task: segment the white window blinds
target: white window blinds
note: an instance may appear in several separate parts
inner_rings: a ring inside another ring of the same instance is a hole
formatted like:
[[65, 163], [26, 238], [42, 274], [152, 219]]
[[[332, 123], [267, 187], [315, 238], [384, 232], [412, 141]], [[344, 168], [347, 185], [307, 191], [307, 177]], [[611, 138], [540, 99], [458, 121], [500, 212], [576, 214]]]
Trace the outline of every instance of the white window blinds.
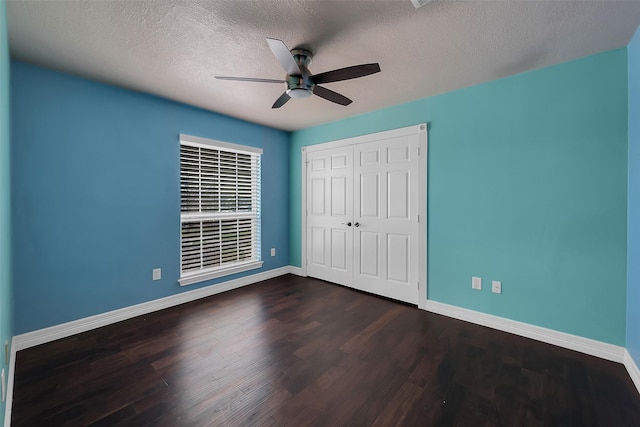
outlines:
[[261, 266], [260, 241], [260, 163], [262, 150], [184, 135], [180, 135], [181, 243], [181, 276], [180, 283], [184, 285]]

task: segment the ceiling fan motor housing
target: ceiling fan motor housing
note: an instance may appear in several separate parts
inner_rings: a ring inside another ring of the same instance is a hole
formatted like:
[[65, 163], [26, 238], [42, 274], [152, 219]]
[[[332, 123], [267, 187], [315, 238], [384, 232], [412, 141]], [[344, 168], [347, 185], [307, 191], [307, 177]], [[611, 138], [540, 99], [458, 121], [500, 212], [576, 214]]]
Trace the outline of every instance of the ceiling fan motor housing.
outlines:
[[311, 79], [311, 75], [307, 67], [312, 63], [312, 54], [310, 51], [303, 49], [292, 49], [291, 53], [299, 67], [302, 74], [300, 75], [287, 75], [286, 80], [287, 89], [286, 92], [291, 98], [306, 98], [312, 95], [315, 84]]

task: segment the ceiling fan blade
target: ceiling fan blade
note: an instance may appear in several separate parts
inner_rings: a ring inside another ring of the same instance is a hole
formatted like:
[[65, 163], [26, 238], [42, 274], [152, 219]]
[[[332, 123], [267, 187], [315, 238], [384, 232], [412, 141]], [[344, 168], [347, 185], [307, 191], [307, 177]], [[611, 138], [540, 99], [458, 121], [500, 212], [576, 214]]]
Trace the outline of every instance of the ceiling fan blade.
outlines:
[[336, 92], [320, 86], [315, 86], [313, 90], [314, 94], [332, 102], [345, 106], [351, 104], [352, 100]]
[[279, 108], [289, 101], [290, 97], [285, 91], [274, 103], [272, 106], [272, 108]]
[[370, 64], [365, 64], [347, 67], [313, 75], [311, 78], [316, 84], [321, 84], [345, 80], [361, 77], [376, 73], [381, 71], [380, 67], [378, 63], [372, 63]]
[[216, 79], [224, 80], [241, 81], [253, 82], [270, 83], [285, 83], [285, 81], [283, 80], [269, 79], [253, 78], [241, 77], [219, 76], [215, 76]]
[[282, 41], [277, 39], [267, 38], [267, 41], [271, 50], [286, 72], [290, 75], [301, 75], [302, 73], [299, 67], [290, 51], [287, 47]]

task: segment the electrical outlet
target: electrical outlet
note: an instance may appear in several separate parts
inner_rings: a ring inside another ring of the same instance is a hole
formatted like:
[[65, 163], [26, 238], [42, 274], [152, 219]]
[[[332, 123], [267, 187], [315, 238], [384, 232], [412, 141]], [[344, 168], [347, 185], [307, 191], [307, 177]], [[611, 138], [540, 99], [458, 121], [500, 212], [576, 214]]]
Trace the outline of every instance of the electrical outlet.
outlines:
[[162, 279], [161, 278], [161, 268], [155, 268], [157, 269], [153, 269], [153, 276], [152, 276], [154, 281]]
[[276, 250], [275, 248], [271, 248], [270, 251], [271, 256], [274, 257], [276, 254]]
[[501, 282], [499, 281], [494, 281], [496, 280], [492, 281], [492, 292], [494, 293], [501, 294]]
[[479, 290], [483, 289], [482, 288], [482, 279], [479, 277], [472, 277], [472, 289]]

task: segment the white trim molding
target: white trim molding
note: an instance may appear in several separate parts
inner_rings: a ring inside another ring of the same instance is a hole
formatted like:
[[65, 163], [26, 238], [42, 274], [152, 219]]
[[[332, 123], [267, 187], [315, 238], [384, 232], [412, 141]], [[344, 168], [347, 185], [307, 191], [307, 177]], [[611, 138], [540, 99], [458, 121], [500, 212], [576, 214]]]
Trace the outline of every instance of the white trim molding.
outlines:
[[289, 273], [297, 276], [306, 277], [306, 272], [303, 268], [294, 266], [289, 266]]
[[431, 312], [466, 321], [543, 342], [620, 363], [624, 363], [626, 348], [562, 332], [516, 321], [434, 301], [427, 300], [424, 310]]
[[301, 243], [301, 249], [300, 253], [301, 257], [300, 264], [301, 262], [301, 272], [303, 276], [307, 276], [307, 266], [308, 262], [307, 255], [307, 211], [307, 152], [306, 147], [301, 147], [301, 227], [300, 231]]
[[63, 338], [135, 317], [217, 294], [290, 273], [290, 266], [285, 266], [213, 285], [130, 306], [61, 324], [14, 336], [12, 348], [12, 352], [21, 350], [52, 341]]
[[14, 382], [15, 366], [16, 356], [15, 337], [12, 339], [10, 352], [9, 367], [7, 382], [7, 388], [6, 392], [4, 425], [6, 427], [10, 427], [11, 422], [12, 406]]
[[626, 348], [624, 351], [624, 365], [628, 372], [635, 386], [640, 394], [640, 370], [638, 366]]
[[258, 154], [262, 154], [263, 150], [262, 148], [236, 144], [200, 137], [183, 134], [179, 134], [179, 141], [201, 146], [207, 148], [217, 148], [221, 147], [227, 150], [234, 151], [239, 153]]
[[426, 123], [422, 123], [420, 124], [367, 134], [336, 140], [305, 146], [307, 152], [329, 149], [364, 143], [377, 140], [387, 139], [410, 135], [418, 134], [427, 130]]
[[186, 274], [177, 280], [181, 287], [208, 280], [255, 269], [261, 268], [263, 264], [263, 261], [251, 261], [253, 262], [238, 263], [216, 269], [212, 271], [201, 271], [194, 274]]
[[427, 252], [428, 232], [428, 228], [427, 224], [428, 220], [428, 199], [427, 195], [429, 186], [428, 183], [428, 140], [427, 123], [420, 125], [420, 137], [418, 152], [418, 173], [419, 189], [423, 187], [424, 191], [419, 191], [418, 198], [418, 237], [419, 250], [418, 252], [419, 266], [418, 306], [420, 307], [425, 305], [428, 298], [428, 256]]

